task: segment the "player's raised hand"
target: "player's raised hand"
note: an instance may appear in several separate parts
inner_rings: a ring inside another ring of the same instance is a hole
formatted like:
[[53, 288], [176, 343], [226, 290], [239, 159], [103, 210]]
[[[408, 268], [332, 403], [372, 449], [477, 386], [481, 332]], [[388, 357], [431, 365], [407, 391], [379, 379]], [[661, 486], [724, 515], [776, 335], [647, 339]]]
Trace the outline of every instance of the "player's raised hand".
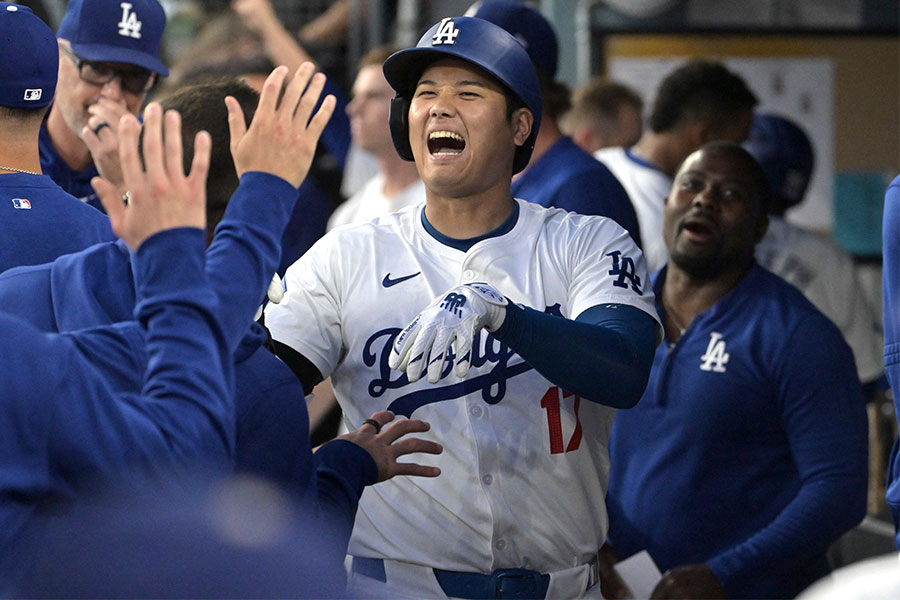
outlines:
[[484, 283], [470, 283], [450, 290], [439, 296], [408, 325], [395, 339], [389, 358], [389, 367], [405, 371], [410, 382], [418, 381], [427, 370], [429, 383], [437, 383], [441, 376], [444, 363], [452, 346], [456, 362], [454, 369], [458, 377], [465, 377], [471, 362], [471, 351], [474, 335], [483, 328], [493, 331], [499, 328], [505, 318], [508, 300], [493, 287]]
[[141, 126], [133, 115], [123, 115], [119, 124], [119, 153], [125, 185], [129, 192], [128, 204], [123, 203], [121, 192], [115, 184], [99, 177], [93, 178], [91, 182], [110, 218], [113, 231], [134, 251], [151, 235], [167, 229], [182, 227], [206, 228], [205, 186], [210, 160], [211, 141], [208, 132], [200, 131], [195, 138], [193, 159], [189, 175], [184, 173], [182, 159], [181, 116], [175, 111], [169, 111], [163, 116], [161, 105], [153, 102], [144, 110], [143, 167], [138, 151]]
[[413, 437], [399, 439], [410, 433], [424, 432], [430, 430], [430, 424], [424, 421], [412, 419], [398, 421], [387, 427], [385, 426], [395, 418], [391, 411], [378, 411], [366, 420], [360, 428], [337, 438], [353, 442], [369, 452], [378, 467], [378, 482], [383, 481], [398, 475], [407, 475], [427, 477], [437, 477], [440, 473], [440, 468], [413, 463], [403, 463], [396, 461], [400, 457], [414, 453], [440, 454], [443, 450], [442, 446], [435, 442]]
[[325, 83], [325, 74], [315, 73], [314, 64], [306, 62], [301, 65], [284, 90], [283, 98], [278, 99], [289, 70], [283, 66], [277, 67], [265, 81], [257, 109], [249, 128], [237, 101], [231, 97], [226, 98], [231, 141], [230, 145], [238, 177], [249, 171], [260, 171], [279, 176], [298, 188], [303, 181], [311, 164], [319, 138], [335, 107], [335, 98], [330, 95], [325, 98], [317, 111], [313, 113]]

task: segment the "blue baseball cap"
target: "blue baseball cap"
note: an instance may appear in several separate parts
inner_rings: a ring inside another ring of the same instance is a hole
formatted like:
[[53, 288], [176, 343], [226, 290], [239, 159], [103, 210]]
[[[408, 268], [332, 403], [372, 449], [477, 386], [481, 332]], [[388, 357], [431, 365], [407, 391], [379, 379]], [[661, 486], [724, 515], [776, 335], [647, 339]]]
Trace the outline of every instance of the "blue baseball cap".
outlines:
[[27, 7], [0, 1], [0, 77], [0, 106], [12, 108], [44, 107], [52, 101], [56, 89], [59, 53], [56, 39], [51, 28], [47, 25]]
[[749, 137], [744, 144], [745, 149], [755, 158], [767, 175], [776, 198], [785, 210], [802, 202], [811, 179], [815, 161], [813, 146], [805, 131], [796, 123], [786, 118], [773, 114], [754, 114]]
[[473, 13], [469, 15], [489, 21], [501, 27], [514, 36], [525, 48], [534, 66], [552, 78], [556, 75], [558, 58], [558, 42], [554, 31], [548, 20], [536, 9], [520, 1], [503, 0], [487, 1], [476, 4]]
[[130, 64], [167, 76], [169, 71], [158, 56], [166, 21], [165, 13], [161, 5], [155, 0], [130, 0], [121, 2], [113, 0], [70, 0], [56, 36], [69, 41], [73, 52], [82, 59], [99, 62], [110, 62]]

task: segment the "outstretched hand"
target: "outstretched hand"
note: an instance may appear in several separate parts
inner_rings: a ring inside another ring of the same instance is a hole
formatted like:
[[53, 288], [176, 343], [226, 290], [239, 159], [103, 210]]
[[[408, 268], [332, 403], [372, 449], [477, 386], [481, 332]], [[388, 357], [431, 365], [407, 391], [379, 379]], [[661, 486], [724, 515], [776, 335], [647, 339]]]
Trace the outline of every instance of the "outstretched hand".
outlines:
[[370, 418], [378, 423], [378, 427], [365, 422], [358, 430], [336, 438], [353, 442], [369, 452], [378, 467], [378, 482], [384, 481], [398, 475], [407, 475], [427, 477], [437, 477], [440, 473], [440, 468], [412, 463], [403, 463], [396, 461], [399, 457], [414, 453], [440, 454], [444, 450], [440, 444], [420, 438], [411, 437], [398, 441], [402, 437], [410, 433], [423, 432], [430, 430], [430, 425], [425, 421], [410, 419], [404, 419], [386, 427], [395, 417], [391, 411], [380, 411], [373, 414]]
[[258, 106], [249, 129], [238, 102], [232, 97], [225, 98], [231, 139], [230, 146], [238, 177], [249, 171], [260, 171], [278, 176], [297, 187], [304, 181], [311, 164], [319, 138], [334, 110], [336, 99], [330, 95], [325, 98], [317, 111], [312, 114], [324, 87], [325, 77], [323, 73], [314, 73], [315, 66], [308, 62], [301, 64], [285, 90], [279, 103], [279, 96], [288, 73], [287, 67], [277, 67], [265, 81]]
[[109, 216], [113, 231], [135, 252], [148, 237], [163, 230], [182, 227], [206, 228], [206, 198], [205, 187], [210, 161], [211, 139], [207, 132], [201, 131], [195, 137], [193, 158], [189, 176], [184, 173], [182, 159], [181, 116], [175, 111], [168, 111], [163, 115], [161, 106], [155, 102], [149, 104], [144, 111], [143, 166], [138, 151], [141, 127], [135, 116], [129, 114], [122, 117], [119, 124], [119, 154], [125, 186], [130, 191], [127, 207], [117, 185], [100, 177], [93, 178], [91, 182]]

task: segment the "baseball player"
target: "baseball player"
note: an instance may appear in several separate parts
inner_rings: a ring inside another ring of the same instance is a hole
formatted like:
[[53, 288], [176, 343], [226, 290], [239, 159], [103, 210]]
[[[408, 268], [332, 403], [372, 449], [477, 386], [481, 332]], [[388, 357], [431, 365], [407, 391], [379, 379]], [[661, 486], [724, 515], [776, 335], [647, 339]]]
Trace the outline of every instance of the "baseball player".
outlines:
[[[194, 159], [189, 176], [182, 171], [179, 121], [167, 118], [165, 146], [162, 141], [162, 114], [152, 108], [146, 115], [148, 132], [144, 137], [145, 174], [137, 157], [138, 122], [133, 118], [122, 121], [123, 147], [129, 150], [123, 165], [132, 195], [126, 208], [114, 185], [97, 178], [97, 191], [109, 210], [113, 229], [134, 252], [138, 303], [135, 314], [140, 323], [64, 335], [44, 334], [19, 320], [0, 312], [0, 401], [2, 405], [0, 469], [0, 589], [9, 596], [16, 579], [31, 562], [31, 554], [41, 537], [41, 528], [99, 484], [113, 481], [120, 489], [134, 490], [151, 478], [159, 487], [180, 479], [197, 465], [226, 468], [233, 442], [233, 401], [229, 384], [232, 370], [230, 356], [241, 334], [227, 325], [234, 319], [246, 321], [256, 306], [245, 297], [228, 306], [218, 305], [203, 272], [205, 179], [210, 145], [208, 135], [197, 135]], [[127, 364], [137, 351], [149, 355], [142, 392], [123, 393], [112, 390], [95, 366], [99, 360]], [[260, 260], [235, 260], [228, 265], [235, 280], [246, 285], [262, 276], [254, 268], [278, 258], [261, 248]], [[255, 252], [233, 240], [235, 255], [255, 256]], [[135, 335], [146, 326], [146, 337]]]
[[85, 205], [64, 191], [42, 172], [38, 148], [38, 138], [42, 120], [53, 98], [57, 80], [58, 50], [52, 30], [26, 7], [0, 1], [0, 149], [0, 272], [16, 266], [43, 263], [67, 253], [77, 251], [96, 243], [114, 239], [108, 220], [102, 213]]
[[666, 329], [666, 340], [657, 350], [647, 390], [636, 407], [617, 416], [610, 443], [611, 469], [609, 487], [610, 543], [623, 558], [645, 549], [665, 574], [652, 594], [653, 598], [792, 598], [830, 570], [826, 554], [829, 546], [865, 516], [867, 481], [867, 419], [851, 352], [837, 328], [794, 287], [754, 262], [754, 246], [765, 232], [770, 191], [765, 173], [747, 152], [735, 143], [714, 142], [691, 154], [679, 170], [665, 203], [664, 224], [670, 260], [654, 278], [653, 286]]
[[641, 394], [660, 329], [642, 255], [626, 231], [610, 219], [550, 209], [511, 197], [510, 181], [528, 162], [541, 116], [541, 98], [535, 70], [521, 43], [501, 28], [475, 17], [445, 18], [423, 34], [416, 47], [393, 54], [384, 64], [385, 75], [396, 92], [389, 117], [398, 154], [415, 162], [426, 187], [426, 203], [365, 223], [332, 230], [287, 271], [283, 302], [267, 307], [266, 318], [280, 353], [306, 384], [330, 375], [349, 428], [355, 429], [374, 408], [431, 421], [431, 435], [444, 442], [444, 454], [422, 460], [441, 468], [441, 478], [393, 481], [365, 490], [350, 543], [352, 590], [393, 597], [575, 597], [599, 593], [595, 557], [606, 536], [605, 484], [609, 466], [605, 444], [616, 407], [630, 407]]
[[163, 9], [157, 0], [131, 0], [124, 2], [109, 0], [70, 0], [58, 30], [59, 81], [53, 105], [41, 129], [40, 144], [40, 160], [44, 172], [69, 193], [103, 210], [90, 184], [91, 178], [99, 174], [125, 191], [118, 156], [118, 125], [121, 117], [127, 113], [137, 115], [149, 90], [159, 76], [168, 76], [168, 70], [159, 57], [166, 17]]
[[[259, 285], [236, 288], [222, 266], [230, 266], [228, 246], [235, 237], [275, 246], [297, 198], [296, 188], [309, 165], [318, 132], [312, 126], [307, 134], [278, 137], [275, 129], [288, 105], [275, 107], [272, 96], [278, 94], [286, 71], [283, 67], [270, 76], [268, 90], [261, 99], [250, 87], [232, 81], [185, 88], [163, 102], [166, 109], [182, 111], [186, 130], [208, 130], [213, 143], [210, 176], [207, 186], [207, 236], [212, 238], [206, 271], [222, 304], [232, 304], [241, 293], [258, 302]], [[234, 352], [235, 401], [235, 470], [269, 478], [292, 493], [293, 499], [330, 524], [336, 544], [346, 549], [361, 488], [396, 474], [417, 474], [417, 467], [387, 459], [406, 453], [391, 447], [387, 434], [376, 439], [368, 426], [322, 447], [313, 459], [308, 434], [309, 423], [301, 386], [294, 375], [264, 346], [268, 339], [265, 329], [254, 322]], [[0, 276], [0, 298], [11, 301], [10, 311], [44, 331], [64, 332], [131, 320], [136, 300], [130, 256], [117, 243], [99, 244], [44, 265], [14, 269]], [[98, 363], [113, 387], [124, 390], [140, 390], [143, 355], [136, 355], [134, 359], [111, 370]], [[237, 149], [234, 161], [229, 151], [229, 117], [224, 99], [228, 97], [235, 118], [237, 110], [253, 122], [244, 136], [238, 129], [231, 133]], [[290, 90], [294, 94], [312, 75], [311, 63], [298, 71]], [[321, 74], [304, 97], [310, 105], [321, 90]], [[404, 422], [401, 428], [391, 428], [391, 435], [398, 436], [409, 427], [424, 427], [422, 423]], [[268, 170], [246, 172], [251, 159]], [[323, 123], [334, 103], [318, 114], [316, 123]], [[390, 416], [382, 412], [371, 417], [385, 424]], [[294, 127], [302, 133], [306, 121], [300, 116]], [[275, 155], [287, 157], [280, 165]], [[184, 154], [190, 157], [192, 146]]]
[[636, 91], [623, 84], [601, 76], [597, 76], [573, 90], [571, 102], [572, 106], [560, 119], [561, 130], [572, 138], [577, 145], [586, 151], [592, 153], [602, 148], [611, 147], [631, 147], [639, 140], [643, 132], [643, 99]]
[[741, 142], [747, 137], [757, 99], [742, 79], [718, 62], [692, 59], [665, 77], [658, 88], [646, 129], [636, 144], [630, 148], [614, 147], [602, 148], [594, 153], [594, 157], [610, 169], [626, 190], [635, 210], [640, 227], [644, 252], [651, 271], [656, 271], [666, 264], [667, 255], [662, 226], [663, 201], [669, 191], [676, 171], [689, 154], [707, 142], [718, 140]]
[[[894, 394], [894, 403], [895, 413], [900, 423], [900, 296], [900, 235], [900, 175], [891, 182], [885, 196], [883, 224], [883, 256], [884, 260], [883, 289], [884, 360], [886, 374]], [[895, 440], [891, 453], [886, 479], [887, 503], [892, 515], [896, 531], [895, 546], [900, 551], [900, 441]]]

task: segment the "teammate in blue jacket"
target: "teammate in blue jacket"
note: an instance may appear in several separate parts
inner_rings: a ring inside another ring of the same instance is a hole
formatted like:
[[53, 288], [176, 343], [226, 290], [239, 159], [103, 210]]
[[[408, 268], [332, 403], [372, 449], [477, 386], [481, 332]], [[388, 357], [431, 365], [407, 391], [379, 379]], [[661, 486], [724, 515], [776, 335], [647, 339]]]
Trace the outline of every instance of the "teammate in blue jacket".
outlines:
[[[214, 289], [223, 305], [250, 287], [231, 279], [229, 245], [236, 239], [249, 239], [270, 249], [277, 245], [297, 197], [296, 186], [309, 164], [311, 148], [305, 138], [277, 143], [270, 130], [277, 122], [273, 104], [267, 104], [284, 74], [281, 70], [270, 78], [270, 91], [262, 99], [245, 84], [226, 82], [186, 88], [167, 99], [162, 106], [182, 112], [186, 130], [208, 130], [213, 142], [210, 176], [207, 186], [208, 237], [212, 238], [207, 255], [207, 276], [217, 283]], [[287, 488], [298, 502], [315, 511], [321, 510], [346, 546], [362, 487], [414, 467], [385, 462], [384, 437], [376, 440], [369, 429], [353, 432], [311, 454], [308, 431], [309, 425], [302, 387], [292, 372], [263, 345], [269, 339], [264, 328], [254, 322], [235, 351], [236, 470], [264, 476]], [[44, 265], [13, 270], [0, 279], [0, 298], [16, 298], [12, 309], [20, 316], [46, 331], [71, 331], [130, 319], [135, 300], [131, 258], [122, 245], [108, 242]], [[226, 95], [234, 99], [246, 119], [253, 119], [255, 137], [270, 140], [264, 150], [284, 156], [288, 162], [280, 168], [258, 148], [252, 158], [271, 172], [246, 172], [247, 151], [233, 159], [229, 151], [228, 115], [224, 101]], [[129, 390], [139, 386], [143, 355], [138, 354], [128, 364], [107, 366], [108, 377], [118, 389]], [[394, 439], [422, 424], [409, 422], [391, 432]], [[375, 419], [386, 422], [387, 414], [373, 415]], [[185, 150], [186, 161], [191, 155], [190, 145]], [[261, 112], [254, 114], [258, 100]]]
[[[884, 361], [887, 378], [894, 392], [894, 401], [895, 413], [900, 423], [900, 176], [891, 181], [885, 196], [883, 226], [883, 316], [884, 338]], [[888, 506], [891, 512], [897, 533], [895, 541], [896, 548], [900, 550], [900, 441], [895, 440], [891, 453], [886, 480]]]
[[95, 243], [114, 239], [108, 220], [102, 213], [87, 206], [64, 191], [42, 172], [38, 147], [39, 128], [57, 87], [58, 49], [52, 30], [26, 7], [0, 1], [0, 141], [0, 272], [16, 266], [44, 263], [66, 253], [80, 250]]
[[635, 408], [617, 415], [610, 444], [610, 543], [621, 558], [646, 549], [665, 574], [653, 593], [653, 598], [791, 598], [828, 572], [827, 547], [865, 516], [867, 476], [867, 419], [851, 351], [837, 328], [795, 288], [754, 262], [754, 248], [765, 232], [771, 191], [765, 173], [745, 150], [731, 142], [713, 142], [689, 156], [679, 170], [665, 203], [664, 232], [671, 259], [653, 280], [659, 312], [664, 316], [666, 339], [657, 350], [647, 389]]
[[[40, 526], [98, 482], [114, 482], [124, 490], [151, 480], [163, 486], [200, 464], [222, 469], [229, 463], [233, 441], [233, 401], [230, 386], [232, 371], [230, 356], [239, 337], [227, 329], [230, 320], [251, 314], [255, 306], [244, 300], [220, 307], [203, 273], [204, 182], [208, 166], [209, 136], [198, 135], [190, 176], [184, 175], [180, 158], [180, 136], [177, 120], [166, 120], [166, 160], [162, 160], [161, 111], [148, 111], [148, 131], [143, 140], [148, 172], [143, 173], [135, 152], [139, 127], [134, 118], [122, 122], [123, 145], [132, 148], [124, 166], [132, 194], [127, 208], [112, 184], [97, 179], [97, 190], [110, 213], [113, 229], [134, 252], [137, 284], [135, 317], [146, 330], [145, 337], [137, 324], [80, 334], [60, 335], [45, 334], [17, 319], [0, 312], [0, 399], [4, 416], [0, 423], [3, 451], [0, 456], [0, 585], [7, 594], [38, 540]], [[140, 392], [123, 393], [112, 390], [96, 367], [98, 360], [125, 360], [138, 349], [149, 356]], [[254, 261], [232, 263], [234, 277], [246, 285], [261, 274], [253, 273]]]

